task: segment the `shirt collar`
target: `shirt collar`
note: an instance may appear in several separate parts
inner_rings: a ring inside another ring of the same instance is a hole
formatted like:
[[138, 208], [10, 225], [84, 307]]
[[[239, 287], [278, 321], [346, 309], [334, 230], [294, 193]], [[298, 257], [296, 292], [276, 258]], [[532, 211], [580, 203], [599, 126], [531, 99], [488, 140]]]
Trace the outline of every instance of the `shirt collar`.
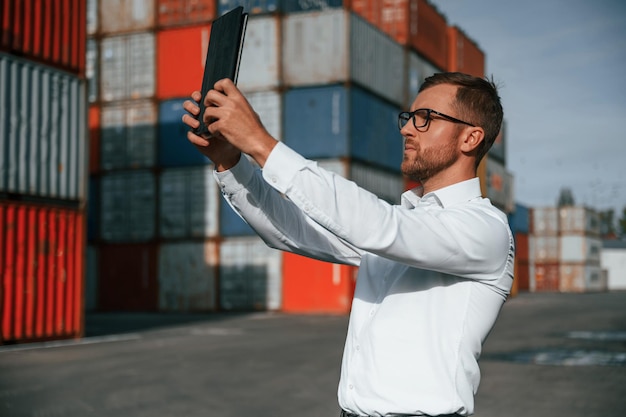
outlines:
[[423, 195], [423, 187], [417, 187], [402, 194], [401, 201], [401, 205], [408, 208], [413, 208], [419, 203], [431, 200], [443, 208], [474, 199], [482, 196], [479, 178], [476, 177], [471, 179], [456, 183], [451, 185]]

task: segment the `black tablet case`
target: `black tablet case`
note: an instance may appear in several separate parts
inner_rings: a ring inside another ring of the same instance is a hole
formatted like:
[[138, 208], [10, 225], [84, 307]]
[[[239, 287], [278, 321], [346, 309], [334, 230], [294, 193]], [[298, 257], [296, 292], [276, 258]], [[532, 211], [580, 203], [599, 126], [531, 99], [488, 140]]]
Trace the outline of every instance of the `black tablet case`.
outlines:
[[239, 6], [214, 20], [212, 24], [209, 41], [201, 90], [202, 97], [200, 104], [200, 113], [198, 117], [200, 124], [199, 128], [193, 131], [199, 135], [208, 133], [208, 129], [202, 119], [202, 116], [205, 110], [204, 99], [209, 90], [213, 88], [215, 83], [221, 79], [230, 78], [236, 85], [247, 22], [248, 14], [243, 12], [243, 7]]

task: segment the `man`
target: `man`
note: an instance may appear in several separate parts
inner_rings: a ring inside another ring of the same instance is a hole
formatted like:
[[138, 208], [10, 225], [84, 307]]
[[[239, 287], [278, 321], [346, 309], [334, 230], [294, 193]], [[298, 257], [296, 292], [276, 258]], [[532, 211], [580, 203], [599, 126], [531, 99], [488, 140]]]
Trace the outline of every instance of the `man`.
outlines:
[[[347, 180], [320, 168], [270, 136], [242, 94], [230, 80], [220, 80], [204, 99], [207, 106], [204, 116], [212, 136], [206, 139], [189, 132], [188, 139], [216, 164], [216, 176], [226, 200], [250, 224], [269, 246], [327, 261], [360, 265], [342, 363], [338, 395], [342, 416], [472, 415], [480, 374], [477, 361], [483, 344], [511, 288], [515, 244], [505, 215], [481, 197], [476, 168], [498, 134], [502, 120], [502, 109], [495, 85], [489, 81], [458, 73], [441, 73], [426, 79], [409, 111], [399, 114], [399, 126], [405, 141], [402, 172], [423, 185], [402, 195], [401, 205], [393, 206]], [[200, 111], [192, 100], [183, 105], [192, 116]], [[183, 117], [184, 122], [195, 129], [199, 123], [189, 115]], [[263, 168], [259, 172], [242, 153], [249, 155]], [[202, 97], [195, 91], [191, 96], [196, 102]]]

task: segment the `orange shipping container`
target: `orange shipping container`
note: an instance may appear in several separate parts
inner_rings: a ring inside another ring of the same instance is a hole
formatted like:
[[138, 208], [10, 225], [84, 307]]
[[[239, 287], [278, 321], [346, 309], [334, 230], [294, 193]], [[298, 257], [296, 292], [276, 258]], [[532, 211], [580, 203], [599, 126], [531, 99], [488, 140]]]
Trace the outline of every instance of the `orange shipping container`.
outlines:
[[531, 281], [531, 290], [536, 292], [551, 291], [559, 291], [560, 266], [559, 263], [554, 263], [537, 263], [533, 264], [533, 270], [530, 277]]
[[188, 25], [211, 22], [216, 16], [216, 0], [158, 0], [157, 9], [157, 22], [160, 27], [167, 27]]
[[461, 72], [473, 75], [479, 77], [484, 77], [485, 67], [485, 56], [483, 52], [474, 41], [469, 38], [459, 27], [448, 27], [449, 54], [448, 55], [448, 70]]
[[211, 25], [206, 25], [164, 30], [157, 33], [157, 98], [162, 99], [188, 97], [192, 91], [201, 89], [206, 57], [206, 53], [210, 35]]
[[283, 311], [291, 313], [329, 313], [344, 314], [350, 311], [352, 300], [354, 294], [356, 267], [329, 263], [320, 261], [289, 253], [284, 253], [283, 260]]
[[85, 72], [86, 50], [86, 0], [27, 0], [13, 1], [9, 0], [0, 2], [0, 18], [2, 27], [0, 31], [0, 50], [25, 57], [34, 61], [59, 68], [82, 76]]
[[92, 174], [98, 173], [100, 169], [100, 107], [93, 105], [89, 107], [88, 119], [89, 127], [89, 173]]
[[530, 289], [529, 284], [529, 261], [519, 260], [516, 259], [515, 264], [515, 273], [514, 280], [516, 281], [517, 291], [527, 291]]
[[71, 209], [16, 203], [0, 202], [0, 265], [2, 314], [0, 344], [52, 339], [80, 337], [84, 329], [83, 300], [84, 266], [84, 212]]
[[515, 246], [516, 244], [515, 253], [515, 258], [521, 261], [526, 261], [526, 262], [530, 259], [529, 254], [529, 235], [525, 233], [517, 232], [515, 235]]

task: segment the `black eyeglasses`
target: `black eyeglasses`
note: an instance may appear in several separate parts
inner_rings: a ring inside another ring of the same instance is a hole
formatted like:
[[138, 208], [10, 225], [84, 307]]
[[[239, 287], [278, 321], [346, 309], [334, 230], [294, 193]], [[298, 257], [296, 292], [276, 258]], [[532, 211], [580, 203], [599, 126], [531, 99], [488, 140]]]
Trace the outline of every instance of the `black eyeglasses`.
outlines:
[[400, 130], [407, 124], [410, 119], [413, 119], [413, 123], [416, 129], [420, 129], [428, 125], [429, 121], [432, 119], [431, 114], [434, 114], [446, 120], [457, 123], [465, 124], [470, 126], [475, 127], [475, 125], [447, 115], [432, 109], [425, 108], [421, 108], [411, 112], [401, 112], [398, 117], [398, 126]]

